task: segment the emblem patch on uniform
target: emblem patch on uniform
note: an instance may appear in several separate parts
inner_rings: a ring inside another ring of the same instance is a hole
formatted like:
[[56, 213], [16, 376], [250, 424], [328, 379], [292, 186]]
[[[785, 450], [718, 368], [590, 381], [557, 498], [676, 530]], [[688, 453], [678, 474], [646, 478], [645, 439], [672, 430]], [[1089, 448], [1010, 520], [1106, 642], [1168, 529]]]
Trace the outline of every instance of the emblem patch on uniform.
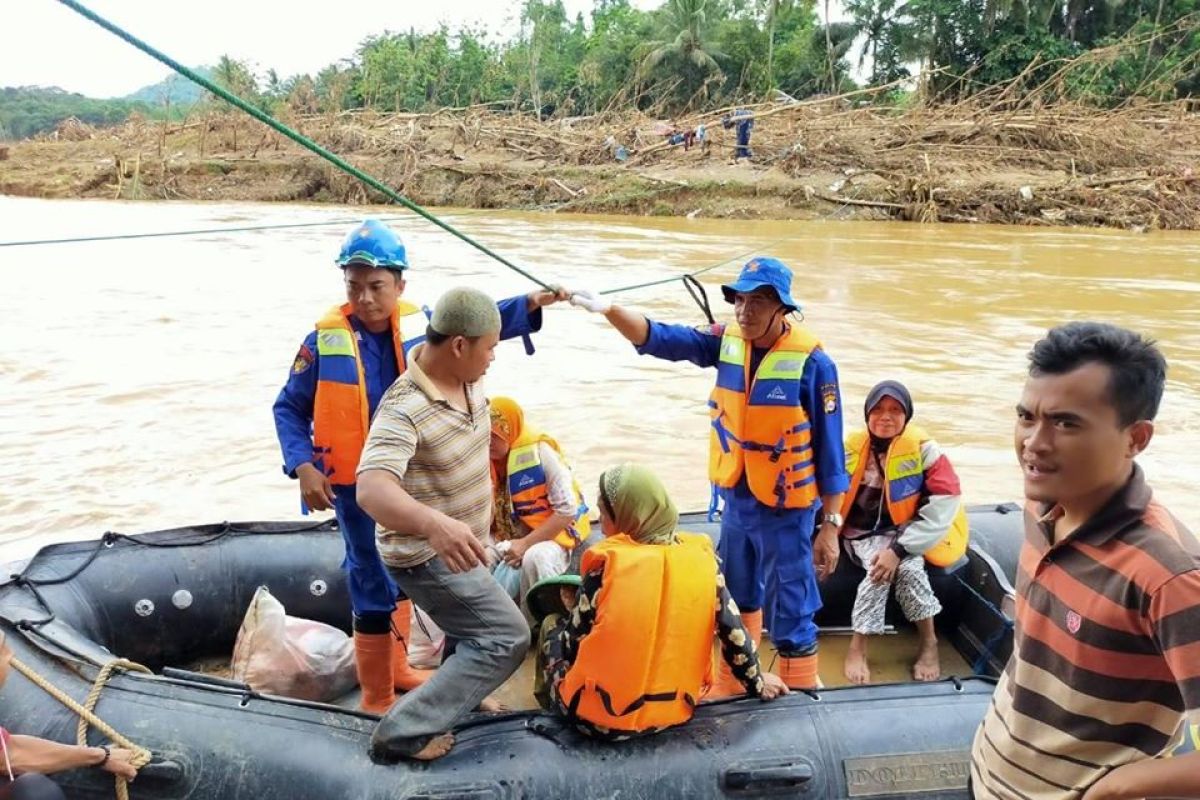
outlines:
[[822, 389], [822, 395], [823, 407], [825, 414], [830, 415], [836, 413], [838, 409], [838, 394], [836, 385], [832, 384], [826, 384]]
[[1074, 611], [1068, 611], [1066, 618], [1066, 622], [1067, 628], [1073, 635], [1078, 633], [1081, 627], [1082, 621], [1081, 615]]
[[314, 356], [307, 346], [302, 344], [294, 360], [291, 372], [295, 376], [303, 373], [311, 367], [314, 361]]

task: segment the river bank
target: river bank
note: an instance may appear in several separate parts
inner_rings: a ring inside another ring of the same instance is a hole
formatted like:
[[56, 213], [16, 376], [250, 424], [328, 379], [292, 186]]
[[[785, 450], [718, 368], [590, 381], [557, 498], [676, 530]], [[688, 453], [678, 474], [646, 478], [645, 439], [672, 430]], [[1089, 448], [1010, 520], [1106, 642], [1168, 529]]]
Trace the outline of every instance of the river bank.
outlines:
[[[1182, 103], [1099, 111], [1074, 108], [981, 108], [964, 104], [940, 109], [855, 108], [845, 99], [754, 107], [753, 158], [733, 163], [734, 135], [720, 123], [729, 110], [678, 120], [656, 120], [635, 114], [539, 121], [472, 108], [414, 115], [354, 112], [287, 119], [287, 123], [422, 205], [711, 218], [899, 220], [1111, 227], [1131, 230], [1200, 229], [1200, 168], [1200, 123]], [[240, 114], [214, 112], [183, 122], [161, 123], [135, 118], [116, 128], [94, 129], [70, 120], [51, 135], [0, 147], [0, 194], [34, 197], [369, 203], [383, 199], [307, 151]], [[704, 124], [709, 146], [670, 145], [662, 131], [669, 127], [690, 131]], [[629, 157], [617, 162], [615, 145], [623, 145]]]

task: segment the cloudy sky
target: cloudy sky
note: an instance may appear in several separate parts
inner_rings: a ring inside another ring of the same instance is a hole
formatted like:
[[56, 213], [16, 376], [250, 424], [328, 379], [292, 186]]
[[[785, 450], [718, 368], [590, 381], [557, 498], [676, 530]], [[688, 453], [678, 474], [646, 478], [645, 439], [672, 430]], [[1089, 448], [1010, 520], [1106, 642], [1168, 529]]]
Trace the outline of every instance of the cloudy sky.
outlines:
[[[349, 56], [365, 36], [385, 30], [431, 30], [444, 21], [453, 27], [466, 22], [480, 22], [492, 30], [510, 34], [517, 29], [517, 0], [340, 0], [334, 3], [309, 4], [288, 0], [206, 0], [203, 4], [181, 0], [82, 0], [84, 5], [187, 65], [213, 64], [223, 53], [252, 62], [261, 72], [273, 67], [282, 75], [316, 71], [335, 60]], [[49, 85], [95, 97], [121, 96], [166, 77], [168, 69], [54, 0], [23, 0], [6, 5], [4, 24], [0, 31], [0, 86]], [[592, 0], [563, 0], [571, 16], [592, 8]], [[663, 0], [633, 0], [636, 7], [653, 8]]]

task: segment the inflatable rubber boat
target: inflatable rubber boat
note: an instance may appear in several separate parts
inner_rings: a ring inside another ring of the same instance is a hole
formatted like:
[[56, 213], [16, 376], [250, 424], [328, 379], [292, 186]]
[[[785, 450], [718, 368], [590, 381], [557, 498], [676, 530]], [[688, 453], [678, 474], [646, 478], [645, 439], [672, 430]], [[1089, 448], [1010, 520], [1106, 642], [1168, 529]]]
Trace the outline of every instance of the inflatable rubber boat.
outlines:
[[[794, 693], [770, 704], [744, 699], [703, 704], [690, 724], [652, 737], [615, 744], [592, 742], [552, 716], [531, 712], [472, 716], [459, 727], [452, 754], [429, 765], [379, 765], [368, 759], [368, 742], [376, 718], [347, 707], [261, 695], [243, 684], [188, 669], [206, 659], [229, 656], [248, 604], [258, 586], [267, 586], [291, 614], [349, 629], [349, 602], [340, 566], [343, 546], [334, 521], [303, 525], [268, 522], [208, 525], [48, 546], [25, 563], [10, 565], [0, 586], [0, 621], [18, 658], [81, 702], [102, 665], [120, 656], [146, 666], [154, 673], [116, 672], [101, 692], [96, 714], [155, 756], [130, 789], [133, 798], [293, 800], [297, 798], [619, 798], [804, 796], [818, 798], [884, 796], [965, 798], [971, 739], [1011, 648], [1012, 581], [1021, 537], [1021, 514], [1014, 504], [971, 507], [972, 545], [960, 563], [931, 571], [932, 583], [946, 610], [939, 618], [940, 634], [960, 653], [972, 672], [927, 684], [895, 683]], [[42, 689], [14, 671], [0, 693], [3, 722], [12, 731], [73, 743], [77, 717]], [[822, 626], [845, 626], [861, 570], [845, 559], [823, 588]], [[59, 777], [70, 797], [107, 799], [112, 793], [111, 776], [86, 769]], [[719, 526], [698, 514], [684, 516], [680, 527], [716, 535]]]

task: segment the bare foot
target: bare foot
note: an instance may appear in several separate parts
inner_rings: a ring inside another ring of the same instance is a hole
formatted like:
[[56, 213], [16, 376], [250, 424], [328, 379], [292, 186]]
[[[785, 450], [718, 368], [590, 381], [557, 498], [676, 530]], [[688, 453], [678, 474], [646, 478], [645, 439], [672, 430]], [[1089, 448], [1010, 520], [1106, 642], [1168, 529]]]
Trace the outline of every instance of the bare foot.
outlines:
[[917, 657], [912, 672], [915, 680], [926, 682], [940, 680], [940, 660], [938, 651], [937, 640], [933, 639], [923, 639], [920, 645]]
[[446, 733], [434, 737], [418, 752], [411, 756], [412, 759], [423, 761], [430, 761], [441, 757], [447, 754], [451, 749], [454, 743], [454, 738], [452, 734]]
[[507, 712], [511, 710], [508, 706], [492, 696], [488, 696], [481, 701], [479, 705], [479, 711], [483, 713], [499, 714]]
[[853, 641], [848, 649], [844, 664], [844, 675], [851, 684], [860, 685], [869, 683], [871, 678], [865, 648]]

